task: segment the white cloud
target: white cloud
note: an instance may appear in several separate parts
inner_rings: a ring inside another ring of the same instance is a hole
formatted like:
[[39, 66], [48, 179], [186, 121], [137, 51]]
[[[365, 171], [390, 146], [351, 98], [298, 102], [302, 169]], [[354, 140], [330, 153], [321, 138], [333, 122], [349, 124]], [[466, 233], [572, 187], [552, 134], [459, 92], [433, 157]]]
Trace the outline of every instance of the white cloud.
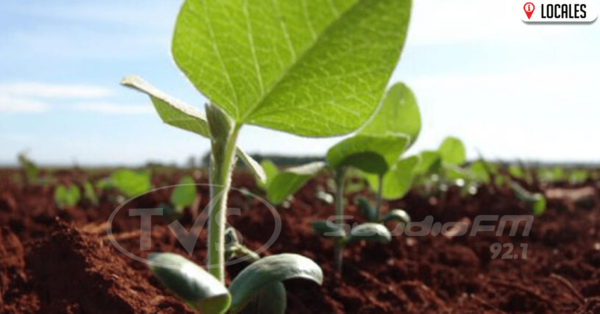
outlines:
[[[63, 100], [86, 99], [100, 99], [114, 95], [113, 91], [104, 87], [91, 85], [67, 84], [53, 84], [28, 82], [22, 83], [0, 83], [0, 113], [39, 113], [48, 111], [51, 107], [48, 101], [58, 99]], [[103, 110], [110, 111], [110, 105]], [[128, 109], [131, 111], [136, 109]]]
[[96, 103], [85, 103], [75, 104], [73, 107], [74, 110], [84, 112], [89, 112], [106, 114], [125, 115], [130, 115], [149, 114], [155, 112], [151, 105], [122, 105], [118, 104], [101, 102]]
[[35, 83], [8, 83], [0, 84], [0, 95], [8, 95], [13, 97], [40, 98], [83, 99], [98, 98], [111, 96], [115, 93], [111, 90], [100, 86], [69, 84], [57, 84]]
[[8, 95], [4, 95], [0, 94], [0, 113], [39, 113], [47, 111], [49, 109], [49, 105], [45, 103], [38, 101], [24, 98], [12, 97]]

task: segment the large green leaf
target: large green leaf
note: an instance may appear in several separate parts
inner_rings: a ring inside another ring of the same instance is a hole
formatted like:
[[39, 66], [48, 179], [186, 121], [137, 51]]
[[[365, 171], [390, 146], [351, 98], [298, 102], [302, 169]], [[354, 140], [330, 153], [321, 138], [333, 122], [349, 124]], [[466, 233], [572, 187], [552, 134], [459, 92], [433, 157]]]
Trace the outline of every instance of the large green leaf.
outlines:
[[171, 291], [200, 312], [206, 314], [223, 313], [228, 309], [231, 299], [231, 297], [226, 287], [210, 274], [198, 265], [179, 255], [171, 253], [155, 253], [150, 255], [148, 260], [150, 268], [157, 278]]
[[[393, 167], [383, 176], [383, 182], [382, 197], [386, 199], [398, 199], [403, 197], [410, 189], [412, 187], [414, 175], [414, 171], [419, 162], [419, 158], [416, 156], [412, 156], [407, 158], [402, 159], [395, 163]], [[376, 191], [378, 188], [378, 182], [377, 175], [368, 174], [367, 179], [372, 189]]]
[[377, 107], [401, 53], [407, 32], [411, 6], [411, 0], [346, 0], [274, 1], [254, 0], [243, 1], [231, 0], [186, 0], [179, 13], [173, 37], [172, 52], [175, 62], [197, 89], [222, 108], [238, 123], [248, 123], [305, 136], [328, 136], [348, 133], [360, 127]]
[[397, 83], [388, 90], [380, 107], [374, 116], [359, 132], [359, 134], [372, 135], [389, 135], [404, 134], [409, 136], [409, 145], [414, 144], [420, 132], [421, 126], [421, 117], [417, 103], [413, 93], [404, 83]]
[[462, 164], [466, 161], [466, 155], [465, 148], [461, 140], [457, 138], [453, 137], [447, 137], [442, 143], [438, 149], [438, 153], [439, 152], [444, 163], [449, 165], [458, 166]]
[[357, 134], [358, 135], [345, 139], [335, 145], [328, 150], [327, 156], [327, 160], [330, 166], [334, 169], [338, 169], [344, 166], [350, 166], [358, 168], [365, 172], [369, 173], [382, 174], [388, 171], [405, 149], [409, 140], [407, 135], [396, 135], [378, 136]]
[[295, 254], [280, 254], [266, 257], [254, 262], [237, 275], [237, 276], [231, 283], [229, 290], [233, 297], [230, 309], [231, 313], [237, 313], [266, 286], [278, 282], [294, 278], [301, 278], [313, 281], [322, 285], [323, 275], [321, 268], [313, 261], [305, 257]]
[[286, 169], [275, 176], [275, 178], [269, 183], [267, 191], [267, 197], [269, 201], [275, 205], [281, 204], [284, 201], [291, 195], [298, 191], [306, 182], [308, 180], [317, 174], [325, 165], [323, 162], [315, 162], [304, 165]]

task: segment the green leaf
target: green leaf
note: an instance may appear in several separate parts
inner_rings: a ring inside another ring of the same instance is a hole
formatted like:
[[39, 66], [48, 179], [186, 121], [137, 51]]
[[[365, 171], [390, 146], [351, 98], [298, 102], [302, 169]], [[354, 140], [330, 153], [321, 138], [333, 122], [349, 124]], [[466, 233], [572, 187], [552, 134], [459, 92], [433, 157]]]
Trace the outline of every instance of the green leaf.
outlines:
[[236, 151], [238, 157], [243, 161], [247, 168], [251, 169], [250, 170], [254, 175], [257, 181], [257, 182], [266, 183], [267, 177], [266, 173], [258, 162], [256, 161], [249, 155], [244, 152], [238, 147]]
[[260, 165], [263, 170], [265, 174], [266, 178], [265, 182], [257, 182], [259, 186], [265, 190], [267, 190], [270, 184], [279, 173], [279, 169], [278, 168], [272, 161], [268, 160], [263, 160]]
[[284, 314], [286, 310], [287, 302], [286, 290], [284, 285], [280, 282], [277, 282], [266, 286], [261, 290], [255, 298], [246, 305], [240, 313], [243, 314]]
[[384, 223], [390, 221], [394, 221], [401, 222], [407, 225], [409, 224], [411, 220], [410, 217], [406, 211], [399, 209], [395, 209], [384, 215], [384, 216], [382, 220]]
[[[414, 176], [414, 171], [419, 162], [418, 156], [412, 156], [407, 158], [402, 159], [395, 163], [393, 167], [383, 177], [383, 184], [382, 195], [384, 199], [398, 199], [403, 197], [412, 187]], [[374, 191], [378, 190], [378, 182], [377, 175], [367, 174], [367, 180]]]
[[129, 198], [143, 194], [149, 191], [151, 187], [150, 178], [149, 173], [140, 173], [124, 169], [119, 170], [115, 171], [111, 174], [111, 180], [114, 187], [118, 190], [124, 195]]
[[148, 95], [154, 105], [156, 111], [164, 123], [198, 134], [204, 137], [210, 137], [208, 125], [206, 118], [198, 109], [172, 97], [165, 93], [157, 89], [139, 77], [134, 75], [128, 75], [121, 80], [121, 84], [139, 91]]
[[359, 134], [378, 136], [403, 134], [409, 136], [409, 141], [408, 146], [414, 144], [421, 130], [421, 117], [417, 103], [413, 93], [404, 83], [397, 83], [388, 90], [382, 103], [372, 119], [364, 125], [359, 132]]
[[[125, 86], [139, 91], [149, 96], [154, 106], [156, 111], [164, 123], [185, 130], [192, 132], [207, 138], [211, 137], [207, 120], [204, 114], [196, 108], [170, 96], [154, 87], [138, 76], [132, 75], [128, 75], [122, 79], [121, 84]], [[238, 147], [236, 153], [260, 181], [264, 181], [265, 177], [264, 173], [256, 161], [255, 161]]]
[[510, 181], [509, 186], [513, 191], [517, 197], [520, 200], [530, 204], [533, 212], [535, 216], [541, 216], [545, 212], [546, 206], [546, 200], [543, 194], [537, 193], [532, 193], [528, 191], [515, 181]]
[[406, 148], [409, 138], [405, 135], [393, 135], [383, 136], [361, 135], [360, 134], [341, 141], [329, 149], [327, 155], [327, 160], [330, 166], [334, 169], [339, 169], [344, 166], [350, 166], [355, 167], [367, 173], [380, 174], [387, 172]]
[[377, 213], [376, 209], [372, 206], [368, 199], [364, 197], [357, 197], [356, 200], [357, 205], [360, 209], [361, 210], [361, 214], [367, 219], [365, 220], [372, 222], [377, 220]]
[[311, 225], [315, 233], [320, 236], [325, 237], [345, 238], [346, 234], [345, 230], [341, 228], [332, 221], [315, 221], [311, 223]]
[[383, 225], [378, 223], [365, 223], [357, 226], [352, 229], [347, 239], [348, 244], [350, 242], [364, 240], [383, 243], [389, 243], [391, 240], [391, 234], [387, 228]]
[[487, 169], [486, 168], [485, 164], [481, 161], [476, 161], [470, 164], [469, 171], [470, 177], [477, 182], [485, 183], [487, 184], [491, 182], [491, 179]]
[[81, 195], [78, 187], [74, 185], [67, 187], [61, 184], [56, 186], [54, 193], [54, 198], [56, 205], [60, 208], [69, 208], [78, 204], [81, 198]]
[[415, 174], [420, 175], [425, 175], [438, 172], [441, 166], [441, 155], [436, 151], [422, 151], [419, 155], [419, 159], [420, 159], [419, 163], [415, 169]]
[[525, 177], [525, 173], [523, 169], [516, 165], [511, 165], [508, 167], [508, 171], [511, 176], [515, 178], [522, 179]]
[[236, 278], [231, 283], [229, 290], [233, 296], [230, 310], [232, 314], [238, 312], [265, 287], [274, 283], [294, 278], [301, 278], [313, 281], [321, 285], [323, 280], [323, 274], [321, 268], [313, 261], [305, 257], [295, 254], [279, 254], [265, 257], [253, 263], [240, 272]]
[[38, 180], [39, 170], [37, 166], [23, 154], [19, 154], [18, 156], [19, 162], [22, 168], [24, 169], [28, 183], [34, 183]]
[[268, 185], [267, 196], [268, 200], [275, 205], [279, 205], [288, 198], [288, 196], [297, 192], [308, 180], [316, 175], [325, 165], [323, 162], [314, 162], [304, 165], [286, 169], [278, 174]]
[[410, 15], [411, 0], [282, 1], [186, 0], [179, 13], [173, 37], [172, 52], [175, 62], [197, 89], [214, 103], [222, 108], [238, 123], [247, 123], [305, 136], [330, 136], [348, 133], [361, 126], [377, 107], [401, 53], [405, 39]]
[[96, 193], [93, 186], [89, 181], [85, 181], [83, 185], [84, 191], [84, 197], [91, 203], [96, 207], [99, 203]]
[[543, 195], [539, 193], [535, 193], [534, 196], [535, 200], [532, 205], [532, 210], [535, 216], [539, 217], [540, 216], [545, 212], [546, 208], [546, 199]]
[[155, 253], [149, 255], [148, 259], [150, 268], [157, 278], [171, 291], [189, 304], [201, 313], [211, 314], [216, 313], [225, 313], [230, 304], [231, 298], [229, 292], [226, 287], [215, 278], [198, 265], [179, 255], [171, 253]]
[[443, 162], [450, 165], [458, 166], [466, 162], [466, 155], [465, 148], [461, 140], [457, 138], [453, 137], [447, 137], [442, 143], [438, 149], [438, 151], [440, 154]]
[[171, 204], [174, 205], [177, 211], [182, 211], [186, 207], [191, 206], [194, 202], [196, 198], [196, 188], [194, 179], [190, 176], [183, 176], [174, 189], [171, 195], [170, 200]]

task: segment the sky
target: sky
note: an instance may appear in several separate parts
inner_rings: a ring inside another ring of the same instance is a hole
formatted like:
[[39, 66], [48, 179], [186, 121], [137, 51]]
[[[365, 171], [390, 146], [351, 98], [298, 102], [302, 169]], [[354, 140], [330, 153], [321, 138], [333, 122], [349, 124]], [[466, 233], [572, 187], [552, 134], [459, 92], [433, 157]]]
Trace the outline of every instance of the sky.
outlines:
[[[37, 163], [49, 165], [140, 165], [150, 161], [184, 164], [190, 156], [201, 156], [211, 148], [207, 139], [163, 124], [146, 96], [120, 86], [119, 80], [128, 73], [139, 75], [162, 90], [201, 109], [206, 101], [177, 69], [170, 56], [170, 42], [174, 24], [182, 0], [110, 0], [102, 1], [30, 0], [0, 0], [0, 165], [15, 164], [18, 152], [25, 152]], [[423, 130], [409, 154], [425, 149], [436, 149], [446, 136], [456, 136], [464, 141], [469, 158], [477, 158], [479, 151], [488, 159], [572, 162], [600, 162], [600, 146], [593, 140], [600, 116], [600, 24], [525, 24], [520, 19], [521, 2], [501, 0], [426, 0], [414, 1], [408, 37], [401, 59], [389, 83], [403, 81], [414, 91], [421, 111]], [[238, 144], [249, 153], [274, 153], [288, 155], [322, 155], [341, 138], [310, 139], [245, 125]]]

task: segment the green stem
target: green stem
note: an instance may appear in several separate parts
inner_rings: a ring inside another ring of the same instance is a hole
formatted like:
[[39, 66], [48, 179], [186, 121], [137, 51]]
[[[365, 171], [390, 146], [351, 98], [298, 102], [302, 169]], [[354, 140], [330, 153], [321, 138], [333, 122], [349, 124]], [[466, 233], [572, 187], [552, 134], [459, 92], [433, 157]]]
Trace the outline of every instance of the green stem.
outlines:
[[375, 213], [375, 221], [379, 221], [380, 214], [380, 210], [383, 202], [382, 197], [382, 195], [383, 175], [379, 174], [377, 180], [378, 178], [378, 186], [376, 198]]
[[[344, 213], [344, 187], [345, 175], [346, 169], [343, 167], [335, 172], [335, 183], [336, 187], [335, 206], [336, 222], [338, 230], [342, 230], [344, 225], [343, 217]], [[338, 271], [341, 272], [343, 260], [343, 253], [344, 245], [341, 243], [344, 241], [339, 241], [334, 248], [335, 260], [336, 266]]]
[[234, 164], [236, 148], [236, 143], [240, 128], [237, 124], [227, 138], [226, 143], [219, 143], [213, 139], [211, 147], [210, 188], [210, 193], [211, 205], [209, 214], [208, 245], [208, 271], [224, 285], [225, 279], [225, 239], [224, 234], [226, 223], [227, 199], [228, 194], [231, 184], [231, 175]]

